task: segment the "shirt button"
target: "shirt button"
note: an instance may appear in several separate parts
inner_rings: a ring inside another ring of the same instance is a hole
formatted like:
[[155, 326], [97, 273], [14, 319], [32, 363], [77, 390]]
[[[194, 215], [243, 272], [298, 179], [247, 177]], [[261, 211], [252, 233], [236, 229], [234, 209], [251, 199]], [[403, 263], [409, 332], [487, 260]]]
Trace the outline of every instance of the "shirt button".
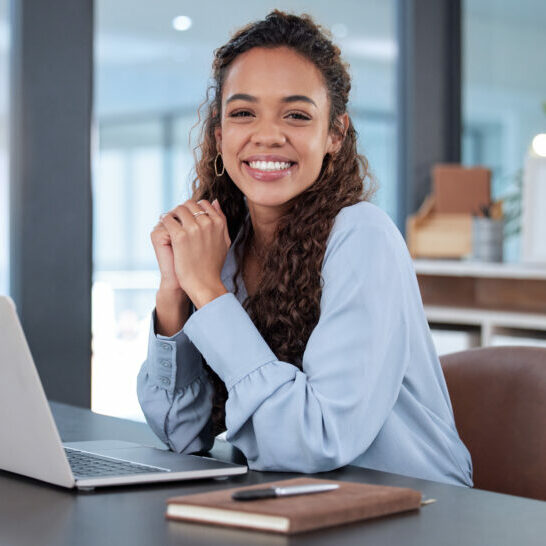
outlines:
[[167, 351], [172, 351], [172, 346], [166, 343], [162, 343], [164, 344], [161, 344], [161, 348]]
[[172, 363], [170, 361], [166, 360], [163, 360], [159, 362], [163, 367], [167, 368], [171, 368], [172, 367]]
[[170, 379], [169, 379], [165, 377], [161, 377], [160, 380], [161, 383], [167, 386], [168, 385], [170, 385]]

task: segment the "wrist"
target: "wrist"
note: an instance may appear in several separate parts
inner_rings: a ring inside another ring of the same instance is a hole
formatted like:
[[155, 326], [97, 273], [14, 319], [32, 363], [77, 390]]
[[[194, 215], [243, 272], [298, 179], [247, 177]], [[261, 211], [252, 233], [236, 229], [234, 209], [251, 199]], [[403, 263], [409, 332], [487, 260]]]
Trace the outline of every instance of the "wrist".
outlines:
[[188, 295], [195, 306], [197, 310], [209, 303], [218, 297], [227, 293], [228, 291], [220, 280], [216, 284], [208, 286], [204, 286], [192, 291]]
[[174, 316], [179, 315], [186, 315], [188, 312], [191, 305], [190, 299], [184, 291], [180, 290], [169, 290], [160, 288], [156, 294], [156, 309]]
[[156, 295], [155, 324], [155, 333], [169, 337], [180, 331], [183, 327], [191, 312], [191, 301], [183, 292], [181, 297], [178, 292], [174, 294], [158, 291]]
[[156, 294], [167, 299], [172, 300], [182, 300], [187, 297], [186, 293], [184, 291], [180, 286], [174, 287], [171, 285], [161, 282]]

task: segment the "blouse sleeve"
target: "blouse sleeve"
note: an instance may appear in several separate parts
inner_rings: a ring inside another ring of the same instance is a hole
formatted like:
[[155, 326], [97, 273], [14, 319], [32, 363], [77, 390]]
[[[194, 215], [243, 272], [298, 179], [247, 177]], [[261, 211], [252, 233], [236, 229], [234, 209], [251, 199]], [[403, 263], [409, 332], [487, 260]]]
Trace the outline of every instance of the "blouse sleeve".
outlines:
[[201, 355], [182, 330], [171, 337], [155, 335], [155, 311], [153, 312], [150, 328], [147, 359], [143, 364], [137, 378], [137, 392], [139, 401], [147, 422], [158, 437], [173, 450], [182, 453], [191, 453], [211, 449], [214, 440], [210, 420], [212, 404], [212, 388], [206, 372], [201, 363]]
[[185, 324], [184, 331], [225, 383], [229, 394], [226, 406], [227, 440], [245, 453], [250, 469], [304, 472], [311, 473], [330, 470], [348, 464], [370, 446], [395, 404], [409, 359], [408, 321], [408, 260], [406, 247], [395, 227], [385, 223], [345, 223], [330, 236], [322, 268], [323, 285], [320, 318], [308, 341], [302, 360], [302, 370], [290, 363], [278, 360], [233, 294], [224, 294], [201, 308]]

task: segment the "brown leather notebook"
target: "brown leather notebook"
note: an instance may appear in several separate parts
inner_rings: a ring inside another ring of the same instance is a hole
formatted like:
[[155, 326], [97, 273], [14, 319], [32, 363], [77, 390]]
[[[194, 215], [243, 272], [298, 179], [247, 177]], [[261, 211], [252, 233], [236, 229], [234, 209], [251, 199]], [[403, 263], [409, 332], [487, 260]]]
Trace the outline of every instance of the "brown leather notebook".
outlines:
[[[421, 504], [421, 493], [413, 489], [309, 478], [292, 479], [258, 484], [254, 486], [240, 487], [198, 494], [176, 497], [168, 499], [166, 517], [172, 519], [289, 534], [329, 527], [405, 511], [418, 509]], [[237, 491], [279, 486], [285, 487], [308, 484], [339, 484], [339, 489], [319, 493], [246, 501], [232, 500], [232, 494]]]

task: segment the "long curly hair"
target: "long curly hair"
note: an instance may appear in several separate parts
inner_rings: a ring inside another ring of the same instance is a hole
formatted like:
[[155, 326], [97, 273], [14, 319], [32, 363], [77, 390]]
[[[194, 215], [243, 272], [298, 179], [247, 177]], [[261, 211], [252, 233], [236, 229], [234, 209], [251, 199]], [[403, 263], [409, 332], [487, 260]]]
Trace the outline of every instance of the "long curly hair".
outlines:
[[[366, 158], [357, 152], [357, 134], [350, 119], [346, 131], [337, 118], [346, 113], [351, 83], [348, 67], [340, 58], [340, 49], [332, 43], [329, 33], [318, 25], [307, 15], [298, 16], [274, 10], [262, 20], [250, 24], [235, 32], [230, 41], [216, 50], [213, 63], [213, 78], [203, 105], [206, 111], [201, 128], [200, 142], [196, 149], [195, 178], [192, 185], [194, 198], [211, 200], [217, 198], [226, 216], [230, 238], [233, 242], [240, 229], [244, 231], [234, 250], [238, 266], [233, 277], [235, 288], [253, 237], [252, 223], [246, 220], [248, 211], [243, 193], [237, 187], [225, 169], [221, 176], [216, 176], [214, 164], [217, 153], [214, 131], [221, 124], [221, 105], [223, 86], [231, 63], [241, 54], [255, 47], [269, 48], [288, 47], [313, 63], [319, 70], [327, 88], [330, 106], [329, 130], [343, 138], [339, 151], [334, 155], [326, 154], [317, 180], [308, 188], [289, 202], [287, 209], [279, 219], [273, 243], [269, 247], [261, 265], [260, 282], [256, 292], [243, 302], [243, 306], [278, 360], [291, 363], [302, 369], [302, 357], [309, 337], [319, 319], [321, 295], [321, 271], [327, 240], [336, 216], [342, 208], [370, 199], [373, 188]], [[204, 361], [214, 387], [212, 422], [214, 436], [225, 430], [225, 404], [227, 397], [225, 385]]]

